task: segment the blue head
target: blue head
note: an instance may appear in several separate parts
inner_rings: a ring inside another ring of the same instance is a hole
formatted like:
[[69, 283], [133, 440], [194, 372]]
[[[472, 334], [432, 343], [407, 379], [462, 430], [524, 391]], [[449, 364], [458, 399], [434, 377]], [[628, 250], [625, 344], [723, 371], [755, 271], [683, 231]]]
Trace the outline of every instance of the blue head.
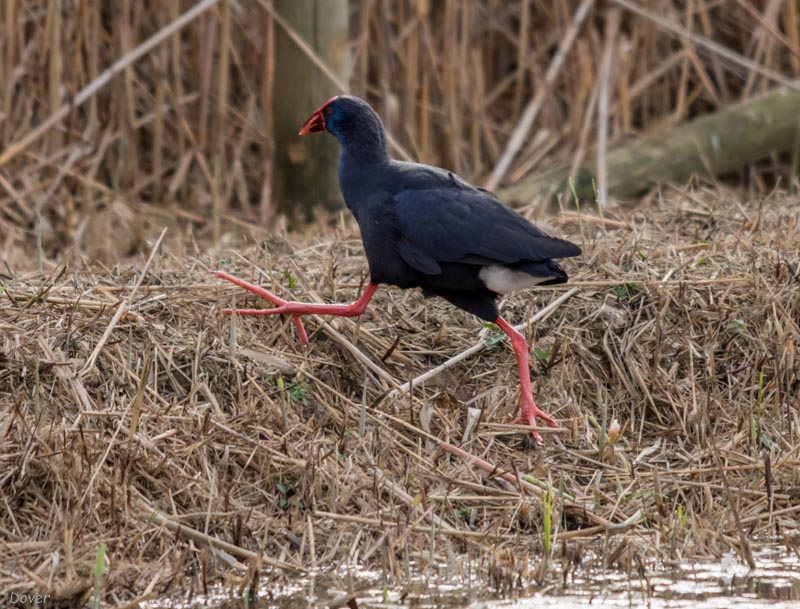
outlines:
[[388, 159], [386, 134], [382, 123], [378, 115], [365, 101], [353, 96], [342, 95], [331, 98], [310, 116], [301, 127], [299, 134], [304, 135], [317, 132], [328, 131], [337, 138], [345, 153], [358, 157], [365, 161], [375, 161]]

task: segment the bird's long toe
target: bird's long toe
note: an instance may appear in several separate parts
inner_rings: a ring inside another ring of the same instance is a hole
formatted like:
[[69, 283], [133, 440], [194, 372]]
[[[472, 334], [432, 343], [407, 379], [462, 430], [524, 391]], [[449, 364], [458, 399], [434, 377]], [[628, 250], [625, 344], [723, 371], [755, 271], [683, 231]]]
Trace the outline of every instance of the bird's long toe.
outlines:
[[266, 316], [287, 313], [279, 307], [275, 307], [273, 308], [225, 308], [221, 310], [222, 314], [227, 315], [250, 316]]
[[304, 345], [308, 345], [309, 341], [307, 333], [304, 324], [300, 315], [293, 315], [293, 320], [297, 328], [301, 343]]
[[[253, 293], [262, 298], [274, 303], [280, 307], [287, 304], [287, 301], [263, 288], [231, 275], [223, 271], [216, 271], [215, 275], [219, 278], [226, 280]], [[261, 315], [278, 313], [278, 310], [274, 313], [258, 313]], [[242, 309], [236, 311], [248, 311], [251, 309]], [[254, 314], [252, 313], [238, 313], [241, 314]]]
[[[267, 309], [246, 309], [226, 308], [222, 309], [222, 314], [226, 315], [249, 316], [265, 316], [279, 314], [291, 314], [284, 306]], [[307, 332], [305, 328], [300, 314], [292, 314], [292, 320], [297, 328], [302, 345], [307, 345], [309, 341]]]
[[221, 312], [225, 315], [250, 316], [266, 316], [282, 314], [291, 314], [302, 344], [308, 345], [308, 335], [301, 317], [297, 309], [302, 308], [302, 303], [296, 303], [285, 300], [259, 286], [250, 283], [222, 271], [216, 271], [215, 275], [249, 291], [273, 303], [276, 307], [266, 309], [242, 308], [224, 308]]
[[550, 428], [557, 428], [558, 424], [552, 417], [540, 409], [538, 407], [532, 399], [529, 401], [525, 399], [521, 405], [519, 416], [512, 420], [512, 424], [529, 424], [532, 428], [531, 433], [538, 442], [542, 442], [541, 435], [536, 431], [537, 423], [537, 417], [541, 418]]

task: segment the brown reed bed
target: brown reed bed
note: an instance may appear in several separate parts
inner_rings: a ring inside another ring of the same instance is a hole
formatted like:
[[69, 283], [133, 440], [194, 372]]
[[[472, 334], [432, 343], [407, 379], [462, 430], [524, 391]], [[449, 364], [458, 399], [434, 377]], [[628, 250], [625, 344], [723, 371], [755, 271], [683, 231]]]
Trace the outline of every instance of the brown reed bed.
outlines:
[[[44, 256], [57, 257], [68, 246], [107, 260], [148, 249], [139, 236], [141, 213], [192, 220], [195, 229], [218, 238], [234, 223], [263, 224], [275, 215], [270, 161], [274, 142], [269, 101], [281, 95], [275, 89], [275, 35], [283, 26], [274, 19], [274, 0], [202, 2], [210, 10], [184, 23], [179, 18], [199, 4], [188, 0], [134, 2], [7, 0], [0, 13], [0, 258], [8, 260], [39, 244]], [[667, 131], [680, 122], [752, 96], [800, 74], [800, 31], [797, 3], [776, 0], [676, 1], [640, 5], [626, 1], [556, 0], [521, 2], [507, 0], [359, 2], [352, 1], [349, 46], [352, 56], [350, 91], [369, 99], [382, 114], [393, 136], [415, 160], [443, 165], [477, 182], [512, 183], [529, 173], [567, 164], [576, 167], [602, 149], [644, 133]], [[738, 177], [763, 195], [788, 174], [785, 159], [778, 157]], [[104, 236], [121, 223], [131, 236], [110, 244]], [[154, 36], [163, 41], [137, 53], [138, 46]]]
[[[396, 289], [381, 289], [362, 319], [309, 320], [310, 346], [301, 348], [290, 319], [226, 319], [218, 310], [252, 299], [208, 274], [220, 267], [299, 299], [353, 299], [365, 280], [360, 241], [351, 223], [304, 237], [274, 233], [257, 248], [187, 255], [164, 253], [150, 240], [151, 254], [109, 267], [66, 259], [32, 272], [3, 271], [0, 318], [0, 599], [14, 591], [46, 593], [64, 606], [77, 606], [98, 592], [102, 601], [120, 607], [154, 595], [191, 595], [219, 584], [234, 595], [294, 573], [359, 566], [381, 568], [388, 583], [447, 563], [451, 575], [473, 568], [492, 590], [548, 581], [594, 554], [602, 567], [646, 573], [659, 565], [717, 557], [733, 548], [746, 562], [753, 547], [769, 539], [795, 544], [800, 517], [800, 326], [800, 199], [778, 192], [750, 204], [740, 192], [700, 188], [656, 196], [640, 209], [597, 215], [566, 213], [548, 220], [558, 232], [583, 243], [585, 255], [567, 264], [572, 284], [513, 295], [502, 308], [517, 323], [546, 310], [530, 328], [534, 387], [540, 404], [562, 423], [536, 448], [522, 428], [505, 424], [519, 400], [513, 352], [494, 330], [443, 303]], [[392, 399], [391, 392], [478, 343], [486, 347]], [[101, 544], [107, 548], [105, 565], [94, 569]]]

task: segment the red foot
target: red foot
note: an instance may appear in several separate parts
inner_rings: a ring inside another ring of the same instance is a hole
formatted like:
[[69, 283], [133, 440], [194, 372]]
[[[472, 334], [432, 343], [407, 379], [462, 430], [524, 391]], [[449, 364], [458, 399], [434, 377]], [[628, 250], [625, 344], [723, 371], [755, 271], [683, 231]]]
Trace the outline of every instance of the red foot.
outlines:
[[[552, 429], [559, 426], [548, 414], [538, 408], [532, 396], [530, 377], [527, 342], [524, 337], [499, 315], [495, 322], [510, 338], [517, 358], [521, 394], [520, 415], [511, 422], [515, 424], [528, 423], [531, 427], [536, 428], [536, 417], [541, 417]], [[534, 428], [531, 433], [538, 442], [543, 442], [540, 434]]]
[[316, 314], [351, 317], [361, 315], [377, 288], [377, 284], [369, 284], [358, 300], [348, 305], [330, 304], [311, 304], [285, 300], [260, 287], [240, 279], [221, 271], [216, 271], [215, 276], [231, 282], [279, 306], [267, 309], [238, 309], [224, 308], [221, 313], [228, 315], [241, 315], [258, 316], [284, 314], [291, 314], [303, 344], [308, 344], [308, 336], [300, 315]]
[[[284, 308], [291, 303], [262, 288], [221, 271], [217, 271], [215, 275], [220, 278], [227, 280], [279, 306], [269, 309], [239, 309], [223, 308], [222, 313], [226, 315], [248, 315], [252, 316], [271, 315], [291, 312]], [[293, 315], [293, 320], [298, 330], [301, 342], [304, 345], [308, 343], [308, 336], [301, 318], [299, 315]]]
[[[532, 428], [537, 427], [536, 421], [536, 417], [543, 419], [550, 428], [555, 428], [559, 425], [546, 413], [538, 408], [531, 396], [526, 402], [524, 393], [521, 400], [520, 415], [512, 420], [512, 424], [529, 424]], [[543, 441], [540, 434], [533, 428], [531, 433], [537, 441], [541, 443]]]

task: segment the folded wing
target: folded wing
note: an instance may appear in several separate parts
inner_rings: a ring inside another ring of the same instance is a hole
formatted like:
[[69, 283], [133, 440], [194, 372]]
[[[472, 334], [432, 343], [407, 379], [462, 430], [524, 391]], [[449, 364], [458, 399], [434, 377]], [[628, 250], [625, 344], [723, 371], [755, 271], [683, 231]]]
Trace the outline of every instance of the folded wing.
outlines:
[[440, 263], [460, 263], [480, 265], [514, 264], [575, 256], [582, 252], [579, 247], [567, 241], [549, 236], [524, 218], [484, 192], [443, 188], [422, 190], [407, 190], [394, 195], [395, 215], [401, 238], [397, 248], [400, 255], [409, 265], [426, 274], [437, 274]]

